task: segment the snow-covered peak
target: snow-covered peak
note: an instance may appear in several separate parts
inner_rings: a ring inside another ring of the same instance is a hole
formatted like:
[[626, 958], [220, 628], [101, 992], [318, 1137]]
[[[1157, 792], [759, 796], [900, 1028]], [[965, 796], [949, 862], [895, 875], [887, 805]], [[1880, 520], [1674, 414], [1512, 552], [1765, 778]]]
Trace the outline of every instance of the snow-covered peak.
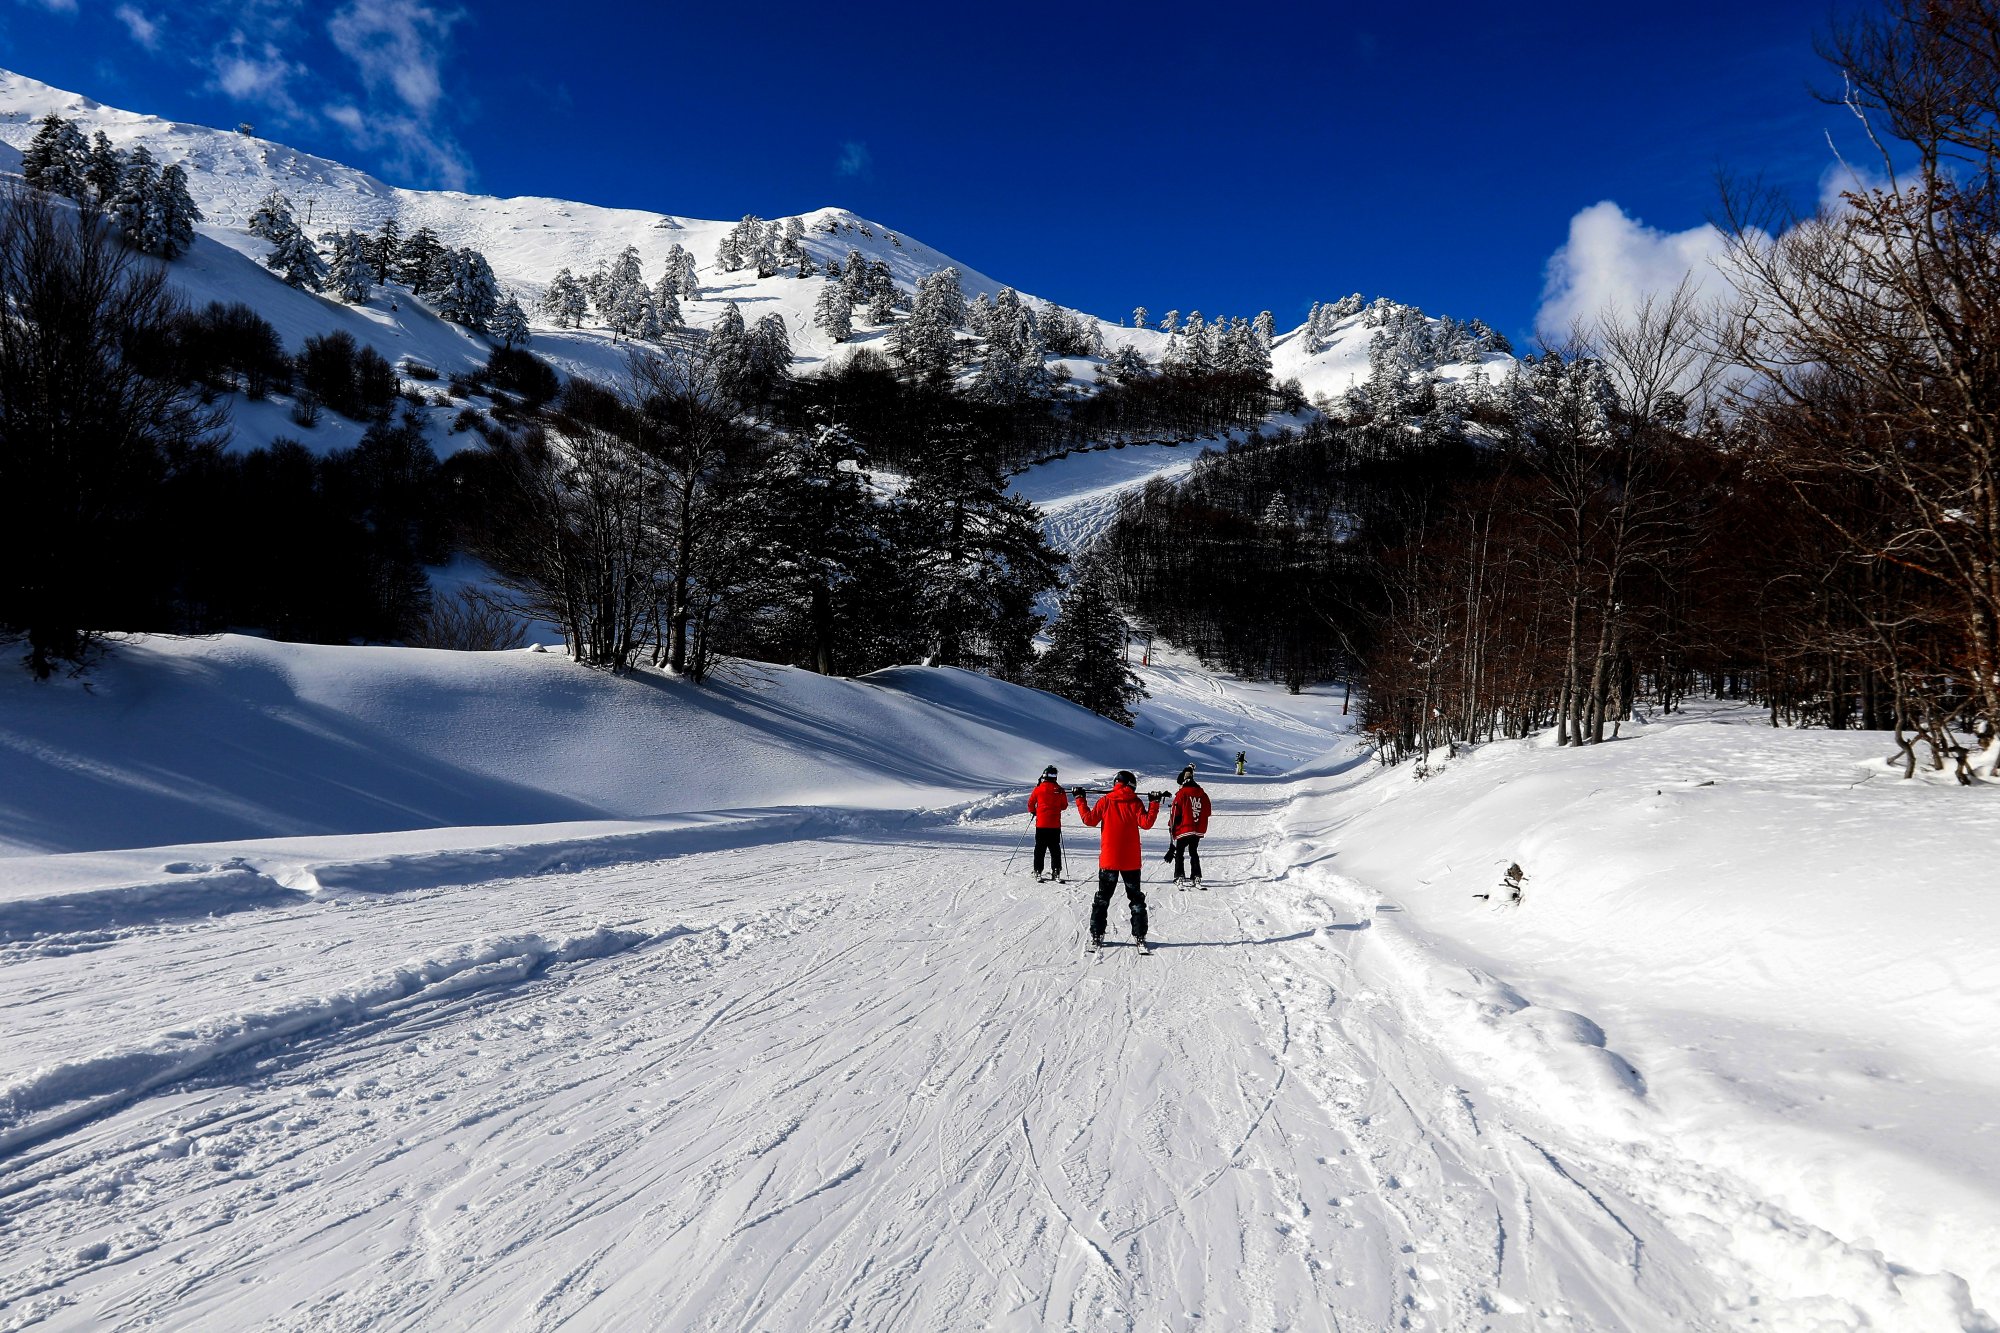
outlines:
[[1296, 378], [1310, 400], [1334, 400], [1368, 379], [1371, 372], [1371, 349], [1379, 336], [1401, 351], [1405, 366], [1416, 374], [1449, 380], [1468, 380], [1477, 372], [1490, 381], [1502, 380], [1515, 361], [1502, 339], [1490, 345], [1485, 325], [1428, 315], [1416, 307], [1380, 298], [1365, 303], [1358, 294], [1315, 308], [1314, 316], [1273, 341], [1272, 374], [1279, 382]]

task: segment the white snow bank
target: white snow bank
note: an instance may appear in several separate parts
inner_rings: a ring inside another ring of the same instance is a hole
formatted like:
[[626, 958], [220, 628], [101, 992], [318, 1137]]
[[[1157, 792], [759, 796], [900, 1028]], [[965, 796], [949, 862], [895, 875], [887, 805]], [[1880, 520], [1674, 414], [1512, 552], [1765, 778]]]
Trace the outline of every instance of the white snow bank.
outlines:
[[[1080, 775], [1123, 767], [1170, 775], [1180, 758], [1164, 746], [1049, 695], [953, 669], [894, 668], [854, 681], [766, 665], [734, 664], [702, 687], [646, 671], [619, 678], [579, 668], [557, 653], [476, 653], [284, 644], [237, 636], [193, 640], [151, 635], [118, 645], [86, 680], [36, 684], [21, 673], [0, 673], [0, 892], [10, 880], [4, 856], [461, 826], [646, 819], [695, 811], [944, 806], [1001, 787], [1023, 787], [1049, 761]], [[39, 866], [37, 883], [61, 870]]]
[[[1697, 1228], [1720, 1228], [1738, 1263], [1858, 1296], [1826, 1313], [1841, 1326], [1994, 1328], [1985, 1312], [2000, 1309], [2000, 1149], [1990, 1108], [2000, 1104], [2000, 901], [1986, 884], [2000, 829], [1995, 793], [1898, 782], [1879, 772], [1880, 736], [1774, 730], [1752, 710], [1711, 707], [1629, 730], [1626, 740], [1578, 752], [1531, 742], [1494, 744], [1462, 756], [1425, 783], [1401, 769], [1325, 788], [1301, 801], [1271, 862], [1293, 867], [1308, 898], [1323, 895], [1369, 913], [1374, 960], [1413, 986], [1442, 1037], [1479, 1076], [1618, 1145], [1654, 1204]], [[1500, 878], [1512, 862], [1527, 872], [1523, 902], [1504, 906]]]

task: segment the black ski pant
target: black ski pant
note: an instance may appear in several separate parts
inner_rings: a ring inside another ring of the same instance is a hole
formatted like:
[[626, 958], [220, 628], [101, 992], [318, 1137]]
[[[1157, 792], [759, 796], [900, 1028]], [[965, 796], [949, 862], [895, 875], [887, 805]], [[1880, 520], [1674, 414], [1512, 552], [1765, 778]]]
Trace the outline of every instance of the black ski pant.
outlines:
[[1130, 906], [1132, 933], [1135, 939], [1145, 939], [1147, 932], [1148, 920], [1146, 900], [1140, 885], [1140, 870], [1120, 871], [1100, 868], [1098, 875], [1098, 887], [1093, 899], [1090, 921], [1090, 932], [1093, 937], [1101, 937], [1105, 932], [1110, 900], [1122, 875]]
[[1038, 876], [1042, 873], [1046, 855], [1053, 874], [1060, 878], [1062, 871], [1061, 827], [1036, 827], [1033, 857], [1033, 870]]
[[1189, 868], [1193, 879], [1203, 878], [1198, 846], [1202, 835], [1190, 834], [1176, 838], [1172, 848], [1175, 879], [1180, 880], [1187, 876]]

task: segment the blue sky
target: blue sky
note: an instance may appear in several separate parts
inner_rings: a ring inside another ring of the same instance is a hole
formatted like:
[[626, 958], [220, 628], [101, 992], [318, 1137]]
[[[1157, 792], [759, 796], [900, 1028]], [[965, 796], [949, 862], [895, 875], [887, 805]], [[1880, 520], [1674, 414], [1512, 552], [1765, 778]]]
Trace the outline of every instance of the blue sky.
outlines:
[[[1271, 307], [1288, 327], [1315, 301], [1359, 290], [1491, 322], [1518, 337], [1534, 326], [1552, 253], [1574, 241], [1571, 268], [1644, 262], [1674, 234], [1698, 227], [1714, 206], [1716, 170], [1757, 175], [1810, 201], [1831, 162], [1825, 136], [1844, 116], [1811, 100], [1806, 85], [1825, 78], [1811, 41], [1830, 13], [1825, 2], [1685, 0], [1665, 11], [1574, 0], [1505, 6], [1085, 4], [1075, 6], [493, 3], [453, 5], [402, 0], [0, 0], [0, 64], [119, 106], [212, 125], [254, 121], [260, 133], [364, 167], [395, 183], [559, 196], [701, 216], [778, 215], [838, 203], [915, 236], [1016, 287], [1115, 318], [1137, 305], [1235, 314]], [[1588, 262], [1571, 225], [1601, 222]]]

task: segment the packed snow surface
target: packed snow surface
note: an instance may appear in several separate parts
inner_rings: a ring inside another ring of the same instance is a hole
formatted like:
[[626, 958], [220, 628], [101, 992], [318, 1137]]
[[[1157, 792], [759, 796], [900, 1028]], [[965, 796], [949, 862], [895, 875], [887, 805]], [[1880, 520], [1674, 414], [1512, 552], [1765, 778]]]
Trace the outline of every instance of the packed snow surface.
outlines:
[[[0, 998], [11, 1018], [0, 1064], [0, 1322], [10, 1327], [879, 1328], [1992, 1329], [2000, 1235], [1993, 1126], [2000, 914], [1980, 887], [1994, 824], [1983, 795], [1889, 781], [1870, 737], [1779, 732], [1724, 709], [1659, 720], [1582, 754], [1513, 742], [1462, 755], [1427, 782], [1376, 767], [1348, 731], [1344, 691], [1243, 684], [1163, 653], [1135, 729], [1111, 728], [1050, 697], [947, 671], [838, 683], [767, 669], [711, 688], [602, 678], [543, 654], [456, 655], [219, 641], [123, 644], [92, 686], [0, 694], [11, 837], [0, 912]], [[1135, 955], [1121, 898], [1103, 957], [1081, 951], [1093, 837], [1069, 819], [1066, 884], [1027, 874], [1025, 785], [1051, 759], [1078, 782], [1130, 765], [1154, 788], [1188, 755], [1217, 802], [1201, 891], [1178, 891], [1148, 862], [1154, 957]], [[189, 840], [264, 820], [257, 837], [193, 846], [113, 849], [127, 803], [139, 829]], [[1481, 900], [1513, 859], [1528, 872], [1521, 904]]]

